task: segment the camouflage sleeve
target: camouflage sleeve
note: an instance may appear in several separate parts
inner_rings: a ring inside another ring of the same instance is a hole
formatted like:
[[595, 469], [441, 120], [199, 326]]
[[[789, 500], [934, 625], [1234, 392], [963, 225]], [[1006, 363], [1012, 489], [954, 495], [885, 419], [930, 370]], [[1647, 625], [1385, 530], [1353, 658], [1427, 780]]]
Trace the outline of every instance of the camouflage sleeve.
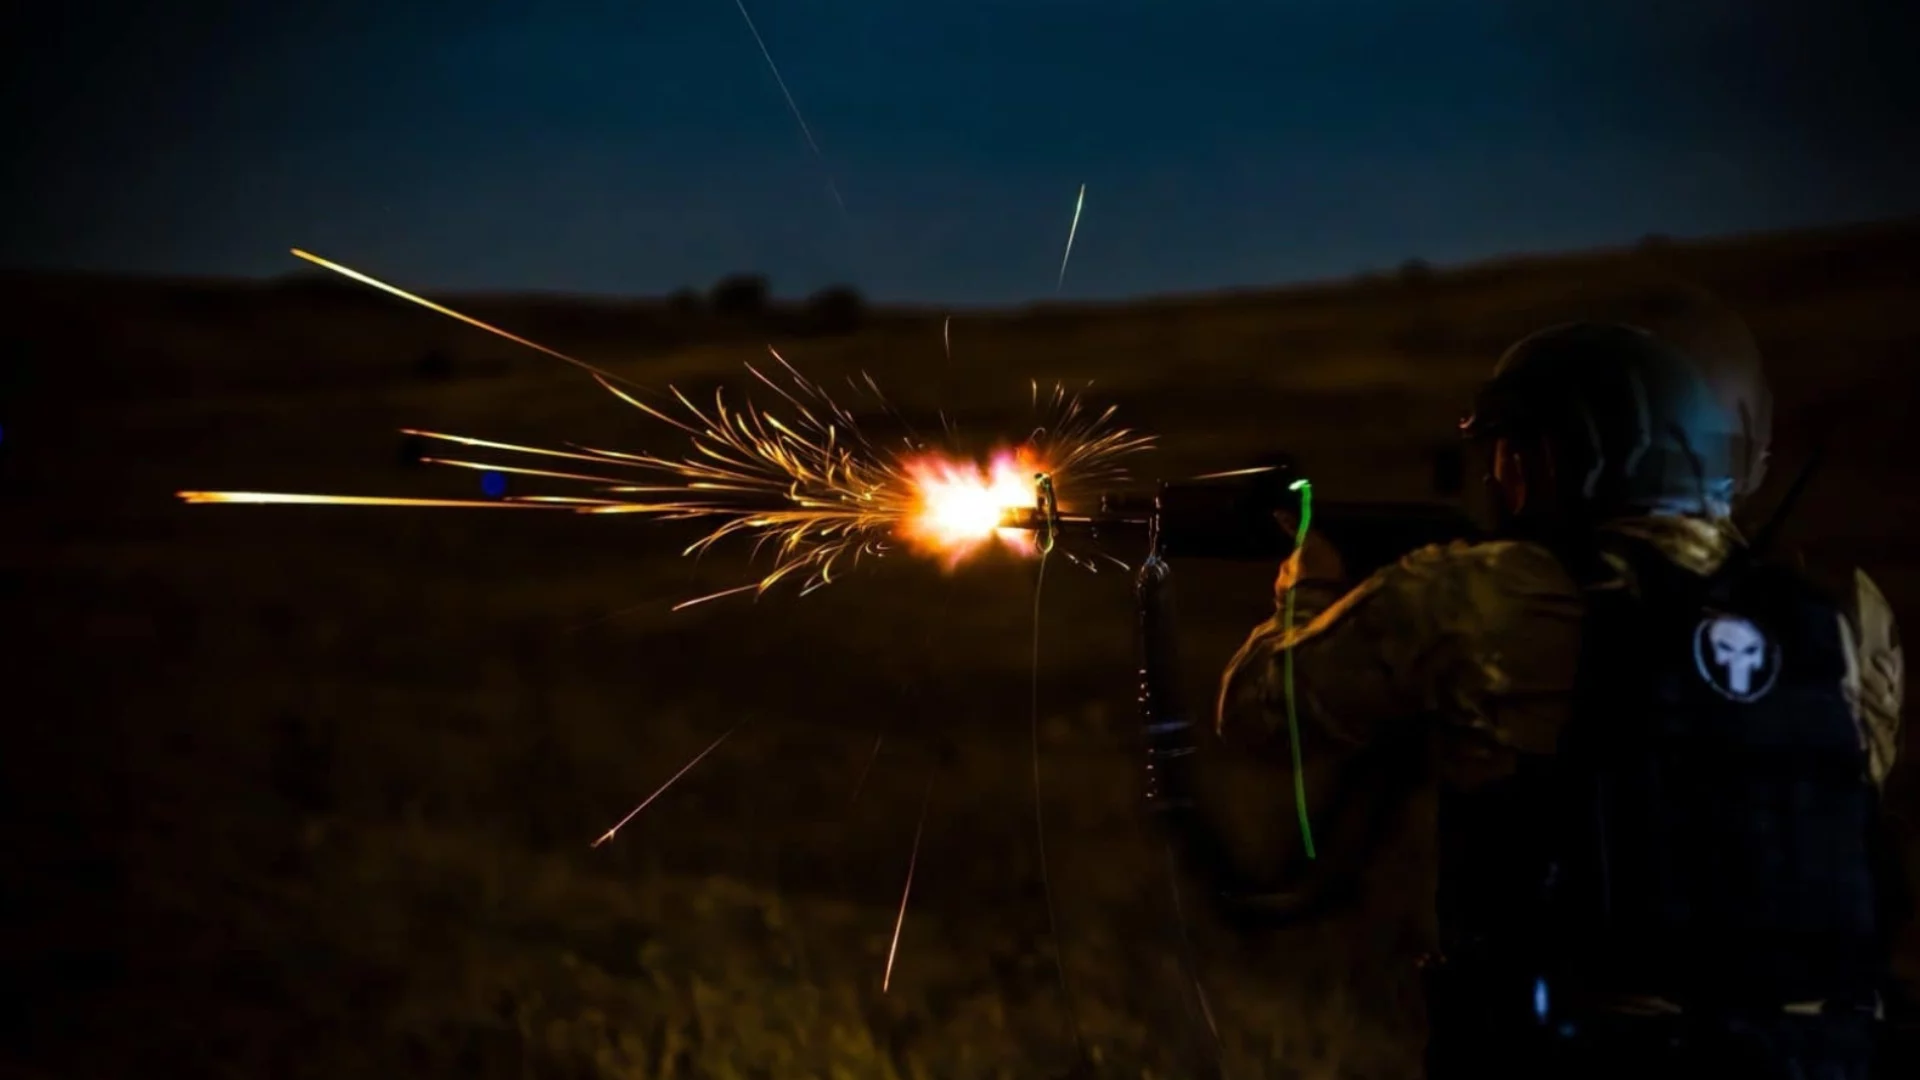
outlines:
[[[1359, 749], [1429, 717], [1459, 736], [1459, 755], [1505, 760], [1502, 749], [1549, 753], [1567, 710], [1577, 664], [1581, 605], [1578, 589], [1550, 553], [1531, 544], [1507, 543], [1436, 546], [1414, 553], [1343, 594], [1326, 583], [1301, 581], [1297, 590], [1294, 628], [1289, 632], [1282, 611], [1255, 629], [1228, 665], [1218, 697], [1217, 724], [1222, 740], [1257, 753], [1286, 747], [1285, 661], [1291, 652], [1296, 703], [1302, 727], [1346, 749]], [[1277, 610], [1291, 576], [1285, 572], [1277, 584]]]
[[[1903, 652], [1890, 605], [1876, 584], [1863, 572], [1855, 571], [1852, 598], [1839, 621], [1847, 665], [1845, 690], [1867, 752], [1871, 779], [1883, 792], [1897, 758], [1904, 690]], [[1892, 917], [1888, 979], [1882, 988], [1881, 1001], [1893, 1037], [1887, 1041], [1907, 1053], [1920, 1042], [1920, 921], [1914, 918], [1911, 889], [1915, 878], [1913, 845], [1900, 843], [1910, 832], [1888, 802], [1883, 800], [1881, 826], [1894, 841], [1882, 871], [1892, 877], [1882, 883], [1882, 898]]]
[[1890, 605], [1875, 583], [1863, 572], [1855, 572], [1852, 605], [1840, 623], [1847, 664], [1845, 690], [1868, 753], [1870, 773], [1875, 784], [1883, 787], [1897, 757], [1903, 699], [1903, 653]]

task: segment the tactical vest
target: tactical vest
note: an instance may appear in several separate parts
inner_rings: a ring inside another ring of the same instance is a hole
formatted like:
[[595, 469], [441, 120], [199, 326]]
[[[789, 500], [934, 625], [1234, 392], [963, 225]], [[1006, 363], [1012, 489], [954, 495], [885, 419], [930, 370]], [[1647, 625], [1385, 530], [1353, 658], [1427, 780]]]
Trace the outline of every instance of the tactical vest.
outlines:
[[1843, 692], [1845, 661], [1836, 607], [1798, 574], [1777, 567], [1738, 563], [1710, 578], [1690, 574], [1650, 551], [1629, 549], [1638, 587], [1589, 587], [1574, 711], [1554, 754], [1524, 760], [1516, 776], [1487, 790], [1441, 797], [1439, 918], [1445, 950], [1579, 991], [1660, 996], [1680, 1002], [1769, 1005], [1870, 995], [1880, 972], [1875, 880], [1877, 801], [1860, 732]]

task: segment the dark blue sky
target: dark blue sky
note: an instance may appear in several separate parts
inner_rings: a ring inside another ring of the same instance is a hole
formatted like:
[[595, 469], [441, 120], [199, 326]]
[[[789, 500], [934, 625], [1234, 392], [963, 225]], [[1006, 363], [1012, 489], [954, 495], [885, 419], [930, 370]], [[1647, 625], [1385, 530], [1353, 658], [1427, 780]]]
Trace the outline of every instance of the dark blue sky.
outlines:
[[1853, 0], [838, 0], [761, 0], [748, 6], [818, 139], [847, 208], [842, 215], [732, 0], [196, 3], [197, 16], [121, 12], [79, 1], [12, 19], [10, 203], [37, 211], [6, 230], [0, 263], [160, 273], [271, 275], [299, 269], [285, 249], [298, 245], [389, 279], [437, 289], [510, 288], [656, 293], [742, 269], [766, 272], [786, 295], [849, 279], [879, 298], [984, 303], [1050, 296], [1078, 184], [1089, 189], [1065, 295], [1110, 297], [1337, 276], [1418, 256], [1443, 263], [1501, 253], [1885, 217], [1920, 211], [1920, 159], [1897, 125], [1914, 117], [1913, 16]]

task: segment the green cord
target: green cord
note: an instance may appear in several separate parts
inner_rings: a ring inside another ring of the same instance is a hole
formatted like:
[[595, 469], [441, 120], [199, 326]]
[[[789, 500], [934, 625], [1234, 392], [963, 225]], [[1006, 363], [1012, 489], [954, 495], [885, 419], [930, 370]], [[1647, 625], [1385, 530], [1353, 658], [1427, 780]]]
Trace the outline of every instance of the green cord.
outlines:
[[[1305, 853], [1310, 860], [1317, 858], [1308, 813], [1294, 681], [1294, 644], [1289, 640], [1283, 658], [1285, 695], [1294, 777], [1294, 791], [1297, 814], [1303, 836]], [[1293, 482], [1289, 487], [1300, 494], [1300, 510], [1295, 539], [1295, 557], [1303, 561], [1311, 515], [1311, 482], [1303, 478]], [[1284, 596], [1284, 626], [1287, 637], [1291, 637], [1294, 625], [1295, 593], [1299, 577], [1297, 567]]]

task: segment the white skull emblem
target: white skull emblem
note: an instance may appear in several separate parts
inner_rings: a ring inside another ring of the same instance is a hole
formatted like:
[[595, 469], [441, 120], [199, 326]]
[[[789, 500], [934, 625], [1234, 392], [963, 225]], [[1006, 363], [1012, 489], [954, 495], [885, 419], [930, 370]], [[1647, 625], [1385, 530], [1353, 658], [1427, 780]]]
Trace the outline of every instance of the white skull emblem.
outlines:
[[1724, 619], [1716, 622], [1710, 630], [1710, 639], [1716, 663], [1726, 670], [1729, 686], [1734, 693], [1744, 695], [1750, 692], [1753, 673], [1765, 663], [1764, 648], [1765, 640], [1756, 627], [1746, 620]]
[[[1760, 628], [1748, 619], [1731, 615], [1716, 615], [1700, 624], [1695, 641], [1696, 656], [1702, 677], [1727, 697], [1740, 701], [1754, 701], [1769, 691], [1778, 667], [1774, 650]], [[1709, 664], [1718, 669], [1718, 676], [1707, 668]]]

